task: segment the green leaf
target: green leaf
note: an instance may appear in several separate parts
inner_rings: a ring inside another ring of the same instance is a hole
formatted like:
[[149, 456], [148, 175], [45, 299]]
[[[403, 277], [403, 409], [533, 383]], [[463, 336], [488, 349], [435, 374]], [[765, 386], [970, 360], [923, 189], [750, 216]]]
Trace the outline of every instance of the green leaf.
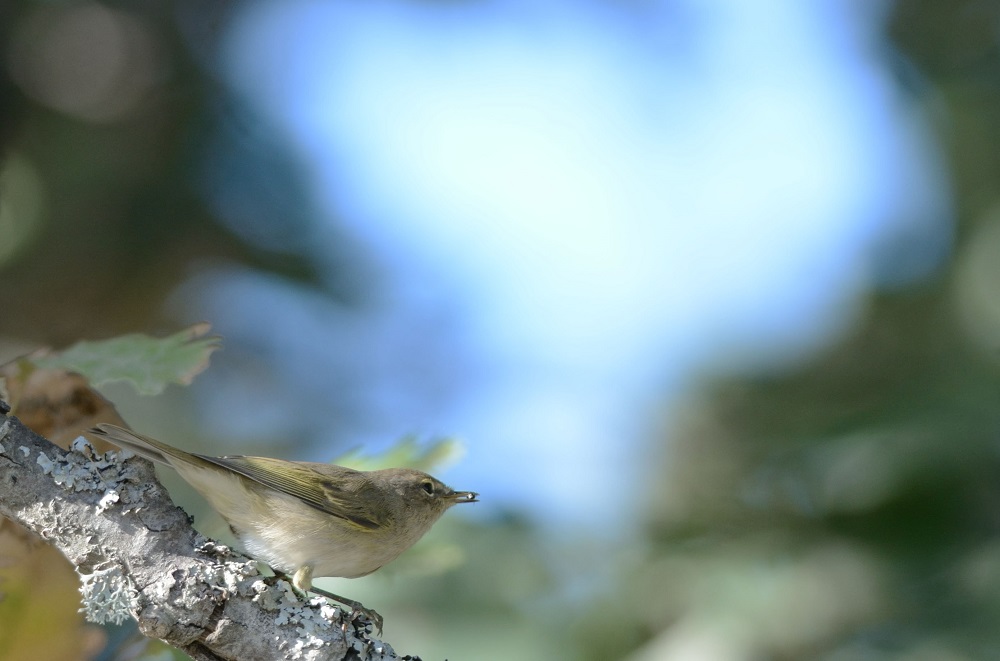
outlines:
[[63, 369], [80, 373], [96, 386], [115, 381], [128, 381], [143, 395], [157, 395], [170, 384], [189, 385], [194, 377], [207, 367], [211, 353], [222, 346], [219, 336], [206, 336], [211, 327], [208, 323], [200, 323], [166, 338], [156, 338], [141, 334], [130, 334], [102, 341], [81, 341], [63, 351], [32, 359], [36, 366], [42, 368]]
[[455, 438], [446, 437], [433, 439], [426, 443], [420, 443], [415, 436], [410, 435], [401, 439], [393, 446], [375, 456], [363, 456], [359, 449], [352, 450], [336, 459], [333, 463], [350, 467], [360, 470], [373, 470], [390, 467], [407, 467], [430, 471], [452, 463], [459, 458], [463, 450], [461, 442]]

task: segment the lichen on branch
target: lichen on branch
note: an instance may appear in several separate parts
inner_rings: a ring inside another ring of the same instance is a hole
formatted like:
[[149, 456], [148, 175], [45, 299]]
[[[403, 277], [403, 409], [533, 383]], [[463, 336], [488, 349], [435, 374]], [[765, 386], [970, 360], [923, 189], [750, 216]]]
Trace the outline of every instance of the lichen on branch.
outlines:
[[147, 462], [136, 458], [125, 460], [117, 453], [98, 453], [82, 443], [67, 452], [24, 427], [15, 417], [0, 414], [0, 513], [33, 531], [64, 554], [82, 577], [83, 610], [95, 621], [117, 621], [126, 616], [135, 617], [143, 634], [166, 641], [198, 660], [239, 659], [249, 661], [281, 658], [315, 660], [397, 658], [390, 646], [369, 636], [368, 631], [325, 600], [300, 601], [280, 580], [262, 578], [254, 562], [204, 538], [191, 527], [189, 517], [172, 503]]

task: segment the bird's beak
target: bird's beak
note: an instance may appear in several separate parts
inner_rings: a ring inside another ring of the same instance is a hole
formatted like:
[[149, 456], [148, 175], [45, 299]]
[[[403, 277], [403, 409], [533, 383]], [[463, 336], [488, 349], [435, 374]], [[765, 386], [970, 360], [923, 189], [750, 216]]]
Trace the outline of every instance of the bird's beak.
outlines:
[[447, 499], [456, 502], [454, 503], [474, 502], [478, 502], [477, 498], [479, 494], [475, 492], [465, 491], [454, 491], [446, 496]]

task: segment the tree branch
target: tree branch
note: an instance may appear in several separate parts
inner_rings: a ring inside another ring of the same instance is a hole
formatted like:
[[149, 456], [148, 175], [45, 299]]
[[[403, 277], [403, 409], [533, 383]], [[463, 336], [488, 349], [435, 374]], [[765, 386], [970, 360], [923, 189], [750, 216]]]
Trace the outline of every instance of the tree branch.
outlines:
[[[150, 462], [137, 458], [121, 461], [121, 453], [94, 454], [88, 446], [67, 452], [32, 432], [12, 416], [0, 415], [0, 513], [32, 530], [61, 551], [76, 568], [82, 579], [83, 607], [89, 619], [100, 622], [134, 616], [143, 635], [163, 640], [200, 661], [299, 659], [311, 660], [398, 659], [391, 647], [367, 636], [367, 630], [354, 625], [341, 610], [318, 598], [305, 604], [295, 598], [284, 581], [261, 578], [253, 561], [205, 539], [191, 527], [190, 518], [174, 504], [156, 479]], [[0, 401], [0, 412], [9, 410]]]

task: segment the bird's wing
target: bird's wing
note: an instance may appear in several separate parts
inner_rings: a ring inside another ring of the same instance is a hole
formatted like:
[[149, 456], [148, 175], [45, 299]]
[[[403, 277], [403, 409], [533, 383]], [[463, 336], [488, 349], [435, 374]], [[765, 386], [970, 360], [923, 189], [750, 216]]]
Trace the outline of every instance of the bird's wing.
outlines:
[[216, 457], [196, 455], [201, 458], [242, 475], [266, 487], [292, 496], [315, 508], [351, 523], [363, 530], [374, 531], [384, 528], [391, 523], [390, 516], [383, 505], [384, 496], [364, 473], [336, 465], [318, 464], [320, 470], [305, 462], [291, 462], [274, 458], [238, 456]]

